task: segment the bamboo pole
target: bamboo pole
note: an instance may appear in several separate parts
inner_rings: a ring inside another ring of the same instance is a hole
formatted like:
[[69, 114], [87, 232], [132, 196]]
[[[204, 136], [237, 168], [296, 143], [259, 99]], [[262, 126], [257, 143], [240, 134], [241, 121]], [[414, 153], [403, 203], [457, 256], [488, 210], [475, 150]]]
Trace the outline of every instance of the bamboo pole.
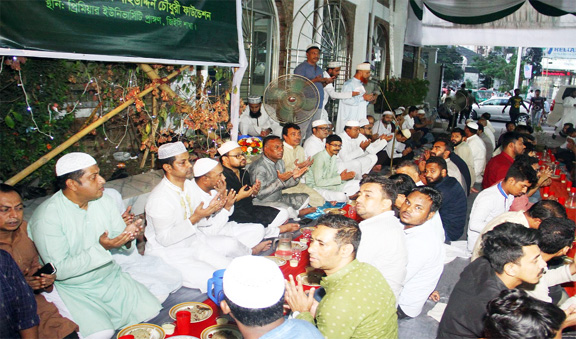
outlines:
[[[143, 168], [150, 152], [150, 148], [155, 144], [155, 134], [157, 130], [159, 123], [159, 118], [158, 114], [157, 101], [156, 97], [152, 97], [152, 115], [155, 117], [152, 123], [152, 125], [151, 132], [149, 136], [150, 142], [149, 146], [147, 146], [145, 152], [143, 156], [140, 164], [140, 168]], [[154, 169], [154, 158], [151, 158], [152, 169], [153, 167]]]
[[[161, 78], [160, 77], [156, 71], [151, 67], [147, 64], [140, 64], [141, 69], [145, 72], [150, 79], [154, 80], [158, 80]], [[172, 90], [169, 85], [162, 83], [159, 87], [160, 89], [164, 91], [169, 94], [171, 98], [174, 98], [178, 96], [177, 93]]]
[[[84, 129], [77, 133], [45, 155], [5, 182], [7, 185], [14, 185], [19, 182], [40, 167], [52, 159], [57, 155], [78, 141], [84, 136], [103, 124], [129, 106], [134, 103], [135, 99], [130, 99], [124, 103], [89, 125]], [[152, 84], [153, 85], [139, 93], [137, 97], [143, 97], [161, 85], [160, 81]], [[185, 66], [179, 70], [172, 73], [164, 79], [169, 80], [180, 74], [184, 70], [189, 68], [189, 66]]]

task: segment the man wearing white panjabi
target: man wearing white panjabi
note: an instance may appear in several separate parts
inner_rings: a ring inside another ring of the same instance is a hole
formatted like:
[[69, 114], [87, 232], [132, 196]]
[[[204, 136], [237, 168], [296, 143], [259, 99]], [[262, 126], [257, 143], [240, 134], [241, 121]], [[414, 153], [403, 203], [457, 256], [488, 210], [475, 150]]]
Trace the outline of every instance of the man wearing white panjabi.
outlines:
[[328, 83], [324, 88], [324, 98], [322, 106], [322, 112], [321, 119], [324, 120], [329, 121], [328, 113], [325, 109], [325, 107], [328, 102], [330, 98], [334, 100], [341, 99], [348, 99], [360, 95], [360, 91], [336, 92], [333, 82], [336, 80], [339, 75], [341, 70], [341, 66], [340, 62], [332, 61], [329, 62], [326, 70], [323, 74], [324, 78], [331, 78], [332, 82]]
[[[222, 166], [216, 161], [208, 158], [198, 159], [193, 168], [189, 161], [189, 155], [183, 143], [178, 142], [161, 145], [158, 151], [158, 158], [165, 175], [161, 182], [154, 188], [149, 197], [145, 208], [147, 216], [147, 226], [145, 233], [147, 238], [146, 253], [162, 257], [167, 263], [181, 271], [184, 286], [206, 291], [206, 282], [216, 270], [225, 268], [234, 257], [258, 253], [270, 247], [270, 241], [261, 242], [265, 230], [261, 224], [238, 224], [227, 220], [232, 213], [236, 193], [232, 191], [226, 192]], [[195, 177], [194, 181], [188, 179], [193, 173]]]
[[576, 90], [575, 90], [570, 94], [571, 95], [564, 98], [563, 107], [564, 107], [563, 114], [561, 121], [561, 123], [557, 125], [559, 126], [563, 126], [567, 123], [571, 123], [576, 126]]
[[375, 165], [378, 159], [376, 155], [366, 152], [366, 150], [370, 145], [370, 141], [364, 135], [360, 134], [360, 126], [358, 121], [351, 120], [346, 122], [344, 132], [339, 134], [342, 140], [342, 147], [338, 155], [339, 159], [343, 162], [339, 169], [346, 169], [349, 171], [354, 171], [356, 174], [355, 179], [360, 180], [363, 174], [367, 174]]
[[262, 103], [262, 98], [259, 96], [248, 96], [248, 105], [242, 113], [240, 117], [239, 124], [240, 133], [243, 135], [257, 136], [264, 137], [271, 134], [280, 136], [281, 134], [282, 128], [279, 123], [273, 120], [269, 115], [267, 110], [273, 111], [271, 107]]
[[360, 95], [347, 99], [340, 100], [340, 102], [337, 121], [335, 131], [338, 134], [344, 131], [345, 123], [350, 120], [354, 120], [358, 121], [363, 118], [366, 118], [367, 112], [367, 104], [376, 97], [372, 94], [367, 94], [364, 85], [368, 80], [370, 76], [370, 63], [362, 63], [357, 66], [354, 77], [346, 81], [342, 89], [342, 92], [354, 91], [360, 93]]
[[325, 141], [326, 137], [330, 134], [331, 128], [330, 123], [325, 120], [316, 120], [312, 122], [312, 130], [313, 134], [305, 140], [303, 147], [307, 157], [312, 157], [325, 149]]

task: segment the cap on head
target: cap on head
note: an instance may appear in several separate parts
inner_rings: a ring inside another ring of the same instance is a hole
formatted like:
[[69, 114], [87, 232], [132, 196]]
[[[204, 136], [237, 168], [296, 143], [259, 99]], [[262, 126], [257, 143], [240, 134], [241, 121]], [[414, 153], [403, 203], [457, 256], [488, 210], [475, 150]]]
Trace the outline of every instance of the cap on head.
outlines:
[[426, 114], [426, 113], [423, 109], [419, 109], [417, 112], [417, 114]]
[[405, 111], [405, 107], [401, 106], [397, 108], [400, 110]]
[[387, 111], [383, 112], [383, 115], [389, 115], [393, 116], [394, 114], [394, 113], [390, 111]]
[[323, 125], [329, 125], [330, 123], [324, 120], [316, 120], [312, 122], [312, 127], [317, 127]]
[[471, 129], [478, 130], [478, 124], [475, 122], [471, 121], [466, 124], [467, 127]]
[[354, 120], [350, 120], [345, 123], [346, 128], [347, 127], [359, 127], [361, 126], [358, 121]]
[[336, 61], [332, 61], [328, 63], [327, 68], [339, 68], [341, 67], [341, 63]]
[[201, 158], [196, 161], [193, 168], [194, 176], [195, 177], [200, 177], [206, 174], [216, 167], [219, 163], [215, 160], [210, 158]]
[[316, 49], [320, 50], [320, 46], [318, 44], [314, 43], [309, 45], [306, 48], [306, 53], [307, 53], [312, 49]]
[[397, 115], [402, 115], [404, 111], [400, 109], [396, 109], [395, 112], [396, 115], [399, 116]]
[[248, 97], [248, 103], [251, 104], [260, 104], [262, 102], [262, 98], [259, 96], [253, 95]]
[[187, 153], [187, 149], [186, 148], [182, 142], [175, 142], [173, 143], [168, 143], [161, 145], [158, 149], [158, 159], [163, 160], [161, 159], [166, 159], [183, 153]]
[[257, 256], [243, 256], [233, 259], [223, 275], [223, 290], [227, 298], [235, 304], [242, 307], [252, 309], [260, 309], [269, 307], [276, 304], [283, 297], [285, 290], [284, 278], [278, 266], [272, 261], [263, 257]]
[[370, 71], [371, 69], [371, 65], [368, 63], [362, 63], [357, 65], [356, 70], [366, 71]]
[[402, 135], [408, 139], [411, 137], [411, 133], [409, 129], [404, 129], [402, 130], [401, 131]]
[[227, 141], [217, 150], [220, 155], [224, 155], [228, 153], [230, 151], [236, 148], [238, 148], [241, 146], [235, 141]]
[[369, 120], [365, 118], [361, 118], [363, 119], [360, 119], [358, 123], [360, 124], [358, 125], [362, 127], [370, 124]]
[[57, 176], [60, 176], [77, 171], [97, 164], [95, 159], [87, 153], [79, 152], [73, 152], [65, 155], [60, 158], [57, 162], [55, 168]]

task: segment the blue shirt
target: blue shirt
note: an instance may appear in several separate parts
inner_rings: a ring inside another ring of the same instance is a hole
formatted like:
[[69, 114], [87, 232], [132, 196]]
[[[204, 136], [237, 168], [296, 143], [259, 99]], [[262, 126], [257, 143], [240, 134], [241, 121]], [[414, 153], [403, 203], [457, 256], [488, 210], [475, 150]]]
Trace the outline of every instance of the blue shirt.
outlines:
[[0, 320], [0, 338], [20, 338], [19, 331], [28, 329], [38, 325], [40, 321], [37, 312], [37, 306], [32, 289], [27, 283], [24, 277], [16, 263], [8, 252], [0, 249]]
[[264, 335], [259, 339], [299, 339], [303, 338], [310, 339], [322, 339], [324, 338], [320, 331], [316, 327], [310, 323], [306, 321], [298, 319], [287, 319], [279, 326]]
[[[323, 72], [321, 68], [315, 65], [311, 65], [306, 61], [304, 61], [294, 69], [294, 74], [300, 75], [305, 77], [311, 80], [319, 76], [323, 77]], [[321, 82], [314, 82], [314, 83], [318, 90], [319, 94], [319, 101], [318, 108], [322, 108], [324, 100], [324, 90], [323, 86]]]

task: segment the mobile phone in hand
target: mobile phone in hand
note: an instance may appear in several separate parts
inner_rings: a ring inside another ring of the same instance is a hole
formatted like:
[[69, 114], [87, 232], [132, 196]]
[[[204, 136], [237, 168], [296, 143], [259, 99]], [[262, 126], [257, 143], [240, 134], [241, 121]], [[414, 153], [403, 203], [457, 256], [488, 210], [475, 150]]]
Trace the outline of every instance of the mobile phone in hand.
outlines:
[[42, 273], [43, 274], [49, 274], [47, 275], [55, 274], [56, 272], [56, 268], [50, 263], [48, 263], [45, 265], [33, 274], [33, 276], [37, 276], [40, 277]]

